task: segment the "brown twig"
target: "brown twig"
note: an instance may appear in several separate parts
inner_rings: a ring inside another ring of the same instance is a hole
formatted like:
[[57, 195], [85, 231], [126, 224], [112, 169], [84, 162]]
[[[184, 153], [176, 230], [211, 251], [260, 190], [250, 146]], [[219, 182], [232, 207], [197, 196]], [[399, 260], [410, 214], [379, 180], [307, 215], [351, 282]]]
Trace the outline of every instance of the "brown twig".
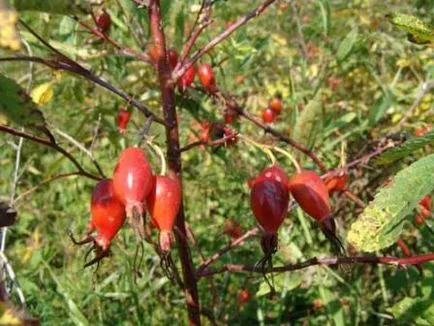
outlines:
[[[192, 48], [195, 44], [198, 38], [205, 28], [213, 22], [210, 20], [212, 0], [204, 0], [201, 7], [200, 11], [199, 11], [191, 33], [190, 33], [189, 37], [182, 50], [180, 59], [177, 64], [174, 70], [175, 71], [181, 67], [184, 64], [185, 60], [190, 53]], [[205, 12], [203, 19], [199, 21], [203, 11]], [[200, 26], [196, 29], [196, 26], [199, 22]]]
[[434, 253], [429, 253], [424, 255], [401, 258], [393, 257], [359, 256], [349, 257], [345, 256], [335, 257], [314, 258], [298, 263], [270, 268], [264, 268], [256, 266], [237, 264], [228, 264], [219, 269], [207, 269], [198, 274], [198, 277], [207, 277], [226, 272], [243, 273], [243, 272], [256, 273], [279, 273], [303, 269], [315, 265], [325, 265], [325, 266], [346, 264], [350, 265], [361, 264], [378, 264], [395, 265], [399, 267], [405, 267], [408, 265], [415, 265], [420, 264], [434, 260]]
[[63, 148], [58, 145], [40, 137], [13, 128], [5, 125], [0, 125], [0, 131], [8, 133], [12, 135], [22, 137], [51, 148], [52, 148], [60, 153], [65, 157], [71, 161], [81, 174], [81, 175], [85, 176], [94, 180], [99, 180], [102, 178], [99, 176], [97, 176], [91, 173], [87, 172], [75, 158], [75, 157]]
[[198, 267], [196, 271], [196, 275], [198, 275], [210, 265], [219, 259], [231, 250], [241, 244], [247, 239], [258, 234], [259, 233], [259, 229], [260, 228], [256, 227], [244, 233], [241, 237], [240, 237], [234, 240], [229, 244], [223, 247], [217, 251], [214, 255], [207, 259]]
[[248, 13], [244, 16], [240, 18], [234, 23], [228, 27], [225, 31], [220, 34], [213, 39], [206, 45], [195, 53], [190, 60], [177, 70], [174, 71], [172, 78], [172, 83], [175, 83], [187, 70], [190, 67], [196, 62], [205, 54], [208, 52], [218, 44], [230, 36], [234, 32], [239, 28], [245, 24], [250, 20], [260, 15], [266, 8], [272, 4], [276, 0], [264, 0], [259, 6]]

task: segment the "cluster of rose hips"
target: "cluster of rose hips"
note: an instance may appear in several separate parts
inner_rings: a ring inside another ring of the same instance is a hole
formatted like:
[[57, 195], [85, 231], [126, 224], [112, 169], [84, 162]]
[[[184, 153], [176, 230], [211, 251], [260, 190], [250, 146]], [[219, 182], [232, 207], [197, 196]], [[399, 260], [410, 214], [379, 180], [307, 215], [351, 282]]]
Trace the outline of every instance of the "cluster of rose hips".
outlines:
[[154, 175], [149, 162], [144, 152], [140, 148], [128, 147], [120, 154], [112, 179], [102, 179], [94, 188], [91, 199], [91, 217], [87, 227], [86, 238], [76, 244], [80, 244], [92, 242], [97, 256], [84, 266], [90, 266], [109, 254], [111, 242], [121, 228], [126, 220], [132, 225], [138, 235], [143, 238], [145, 231], [144, 215], [147, 211], [151, 218], [148, 226], [159, 229], [159, 246], [162, 253], [169, 252], [172, 244], [172, 231], [181, 203], [181, 186], [177, 176]]
[[[178, 86], [182, 93], [189, 87], [191, 87], [197, 74], [201, 83], [203, 87], [206, 92], [213, 93], [217, 92], [217, 88], [213, 70], [211, 66], [207, 63], [203, 63], [196, 69], [196, 65], [191, 65], [182, 76], [178, 79]], [[169, 65], [172, 71], [177, 65], [179, 58], [178, 52], [175, 49], [171, 48], [167, 50], [167, 54]], [[149, 53], [152, 63], [156, 65], [158, 63], [159, 57], [158, 48], [154, 46], [150, 49]]]
[[261, 243], [264, 253], [267, 257], [277, 249], [277, 232], [288, 212], [289, 195], [292, 194], [293, 198], [306, 213], [317, 221], [321, 229], [326, 236], [333, 244], [336, 251], [343, 255], [344, 249], [340, 241], [336, 235], [336, 229], [335, 222], [332, 215], [329, 196], [329, 192], [341, 190], [345, 189], [347, 180], [347, 173], [338, 173], [329, 177], [326, 184], [315, 171], [309, 170], [300, 171], [296, 174], [289, 178], [281, 167], [276, 165], [263, 169], [256, 178], [249, 180], [249, 185], [251, 189], [251, 207], [258, 223], [263, 231]]
[[276, 120], [278, 115], [281, 113], [283, 106], [282, 101], [280, 96], [276, 96], [269, 101], [268, 105], [262, 112], [262, 118], [264, 123], [272, 123]]

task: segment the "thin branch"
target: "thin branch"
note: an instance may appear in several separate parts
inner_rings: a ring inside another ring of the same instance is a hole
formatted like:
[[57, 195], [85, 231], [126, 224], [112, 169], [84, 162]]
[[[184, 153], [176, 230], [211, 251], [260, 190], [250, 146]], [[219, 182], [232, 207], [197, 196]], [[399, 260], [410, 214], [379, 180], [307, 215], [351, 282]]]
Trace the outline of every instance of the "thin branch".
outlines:
[[54, 128], [53, 131], [57, 133], [59, 135], [66, 139], [76, 147], [88, 156], [89, 158], [93, 163], [100, 175], [105, 178], [105, 174], [103, 172], [101, 167], [94, 157], [91, 151], [87, 149], [79, 142], [69, 135], [57, 128]]
[[207, 277], [226, 272], [242, 273], [244, 272], [253, 273], [279, 273], [303, 269], [310, 266], [321, 265], [327, 266], [334, 265], [341, 265], [346, 264], [350, 265], [365, 264], [377, 264], [394, 265], [398, 267], [405, 267], [408, 265], [415, 265], [420, 264], [434, 260], [434, 253], [429, 253], [424, 255], [401, 258], [387, 256], [387, 257], [366, 256], [344, 257], [334, 257], [314, 258], [298, 263], [285, 265], [283, 266], [268, 268], [263, 268], [259, 266], [236, 264], [228, 264], [219, 269], [207, 269], [198, 274], [198, 277]]
[[75, 172], [60, 174], [50, 177], [44, 180], [35, 186], [27, 190], [20, 193], [15, 200], [15, 203], [18, 202], [29, 195], [34, 192], [42, 186], [50, 183], [57, 180], [73, 176], [83, 176], [82, 172], [76, 171], [78, 172]]
[[241, 244], [247, 239], [258, 234], [259, 233], [259, 229], [260, 228], [256, 227], [244, 233], [241, 237], [240, 237], [234, 240], [229, 244], [223, 247], [217, 251], [214, 255], [207, 259], [198, 267], [196, 271], [196, 275], [200, 275], [207, 267], [219, 259], [231, 250]]
[[75, 157], [63, 148], [58, 145], [40, 137], [21, 131], [5, 125], [0, 125], [0, 131], [2, 131], [16, 136], [25, 138], [48, 147], [52, 148], [60, 153], [65, 157], [70, 160], [83, 176], [85, 176], [94, 180], [99, 180], [102, 178], [86, 171], [81, 165], [75, 158]]
[[189, 144], [179, 149], [180, 152], [184, 152], [190, 150], [194, 148], [202, 145], [211, 146], [218, 146], [224, 144], [228, 141], [232, 139], [236, 139], [237, 138], [237, 134], [235, 132], [234, 134], [225, 136], [216, 140], [207, 142], [206, 141], [202, 141], [200, 140]]
[[411, 106], [405, 113], [403, 117], [396, 127], [399, 130], [402, 126], [407, 120], [413, 112], [419, 105], [421, 102], [423, 98], [430, 90], [434, 88], [434, 80], [430, 80], [423, 83], [421, 89], [418, 94], [415, 100]]
[[100, 77], [97, 76], [87, 69], [73, 62], [69, 59], [62, 61], [62, 58], [52, 59], [46, 59], [38, 57], [18, 56], [13, 57], [6, 57], [0, 58], [0, 62], [5, 61], [31, 61], [43, 64], [55, 70], [64, 70], [83, 77], [108, 90], [122, 98], [130, 104], [138, 109], [147, 117], [152, 116], [154, 121], [160, 124], [165, 125], [164, 121], [153, 113], [149, 108], [130, 96], [124, 91], [114, 86]]
[[173, 73], [172, 78], [172, 82], [176, 82], [187, 70], [190, 67], [196, 62], [205, 54], [228, 37], [239, 28], [245, 24], [250, 20], [258, 16], [269, 6], [277, 0], [264, 0], [259, 6], [248, 13], [244, 16], [240, 18], [223, 32], [210, 41], [209, 43], [199, 50], [193, 55], [191, 59], [180, 68]]
[[237, 112], [241, 116], [246, 119], [273, 136], [282, 141], [293, 147], [306, 155], [315, 163], [322, 172], [326, 172], [327, 170], [326, 166], [322, 162], [315, 153], [303, 145], [293, 140], [293, 139], [271, 127], [252, 115], [241, 106], [237, 103], [228, 95], [222, 93], [216, 92], [213, 96], [222, 98], [225, 102], [227, 107]]
[[[185, 60], [190, 53], [192, 48], [195, 44], [198, 38], [205, 28], [213, 22], [210, 20], [212, 1], [210, 0], [204, 0], [201, 7], [199, 11], [191, 33], [190, 33], [189, 37], [182, 50], [180, 59], [176, 66], [174, 70], [176, 71], [178, 69], [184, 64]], [[200, 20], [203, 11], [205, 12], [203, 18]], [[200, 26], [196, 29], [196, 25], [199, 23]]]

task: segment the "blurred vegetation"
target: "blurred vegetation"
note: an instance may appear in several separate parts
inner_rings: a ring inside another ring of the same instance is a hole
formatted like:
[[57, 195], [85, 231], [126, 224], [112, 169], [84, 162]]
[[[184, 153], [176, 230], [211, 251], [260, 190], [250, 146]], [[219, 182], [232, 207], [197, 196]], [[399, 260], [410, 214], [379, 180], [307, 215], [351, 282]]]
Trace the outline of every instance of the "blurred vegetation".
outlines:
[[[349, 162], [374, 149], [381, 139], [397, 131], [405, 131], [411, 136], [415, 130], [434, 124], [434, 92], [428, 92], [401, 127], [397, 126], [415, 100], [423, 82], [434, 79], [434, 45], [418, 45], [408, 41], [406, 33], [394, 27], [384, 16], [389, 12], [413, 14], [428, 23], [434, 23], [434, 3], [430, 1], [315, 0], [286, 2], [279, 1], [209, 53], [202, 61], [214, 64], [218, 88], [229, 91], [254, 115], [260, 116], [269, 99], [280, 93], [284, 103], [283, 112], [273, 126], [312, 148], [329, 168], [337, 168], [343, 159]], [[90, 195], [95, 182], [82, 177], [70, 177], [46, 184], [24, 197], [19, 196], [51, 176], [74, 171], [74, 166], [53, 150], [25, 140], [22, 148], [16, 207], [20, 220], [8, 230], [6, 250], [26, 298], [29, 312], [47, 325], [70, 324], [156, 325], [187, 323], [183, 293], [166, 278], [160, 269], [158, 258], [147, 244], [140, 277], [136, 279], [133, 265], [136, 243], [132, 230], [127, 227], [120, 232], [112, 245], [113, 255], [103, 261], [98, 270], [82, 268], [85, 249], [73, 245], [68, 236], [71, 230], [77, 237], [83, 233], [89, 217]], [[434, 264], [427, 263], [422, 277], [415, 268], [402, 269], [386, 266], [354, 266], [347, 271], [340, 268], [312, 267], [297, 272], [275, 275], [278, 296], [270, 299], [260, 274], [223, 274], [214, 278], [215, 283], [203, 278], [198, 282], [202, 306], [211, 309], [222, 324], [262, 325], [303, 324], [322, 325], [387, 325], [394, 324], [429, 325], [434, 323]], [[231, 239], [222, 235], [225, 220], [236, 220], [245, 231], [255, 226], [246, 180], [270, 163], [260, 150], [241, 142], [234, 147], [196, 148], [183, 154], [186, 218], [194, 231], [203, 254], [208, 257]], [[50, 127], [58, 128], [91, 149], [106, 175], [110, 175], [118, 154], [125, 146], [134, 144], [145, 121], [144, 116], [135, 109], [125, 138], [117, 130], [115, 119], [119, 107], [127, 104], [115, 96], [83, 79], [36, 64], [1, 62], [0, 73], [18, 81], [29, 92], [49, 82], [54, 93], [40, 107]], [[162, 116], [157, 77], [152, 66], [121, 54], [82, 29], [70, 16], [25, 11], [19, 16], [54, 46], [149, 106]], [[316, 225], [296, 208], [289, 215], [279, 233], [279, 250], [273, 261], [275, 265], [331, 253], [329, 244]], [[149, 42], [147, 10], [136, 8], [131, 0], [108, 0], [104, 3], [113, 21], [109, 37], [140, 51], [148, 51]], [[203, 120], [222, 121], [224, 106], [199, 92], [190, 89], [187, 96], [177, 96], [182, 145], [196, 140]], [[385, 180], [419, 157], [433, 151], [426, 146], [403, 159], [385, 166], [365, 165], [350, 171], [351, 189], [367, 204]], [[194, 22], [199, 1], [164, 0], [163, 13], [169, 45], [180, 50]], [[197, 49], [260, 1], [214, 1], [212, 16], [214, 21], [198, 40]], [[0, 195], [7, 199], [12, 188], [17, 138], [1, 133], [0, 142]], [[415, 254], [434, 250], [433, 238], [426, 227], [414, 227], [411, 213], [401, 236]], [[258, 238], [253, 238], [223, 257], [215, 266], [227, 263], [255, 264], [262, 256]], [[333, 204], [340, 208], [336, 216], [342, 238], [361, 210], [338, 194], [333, 197]], [[273, 144], [278, 143], [249, 122], [238, 120], [233, 128], [258, 141]], [[52, 55], [24, 29], [19, 32], [25, 41], [22, 52], [44, 57]], [[97, 172], [89, 158], [65, 139], [55, 134], [58, 141], [72, 152], [88, 170]], [[154, 124], [150, 132], [156, 144], [164, 148], [164, 129]], [[247, 288], [253, 298], [241, 306], [236, 299], [242, 288]], [[276, 156], [289, 175], [295, 171], [284, 156]], [[316, 168], [310, 160], [287, 148], [299, 158], [305, 168]], [[391, 246], [380, 254], [403, 256], [398, 247]], [[156, 174], [160, 169], [159, 159], [148, 150]], [[194, 262], [200, 264], [199, 252], [192, 246]], [[79, 16], [89, 24], [93, 24], [90, 16]], [[9, 50], [0, 50], [0, 56], [12, 55]], [[139, 34], [136, 24], [141, 24], [144, 35]], [[132, 24], [137, 40], [128, 30]], [[2, 123], [9, 123], [5, 117], [0, 117]]]

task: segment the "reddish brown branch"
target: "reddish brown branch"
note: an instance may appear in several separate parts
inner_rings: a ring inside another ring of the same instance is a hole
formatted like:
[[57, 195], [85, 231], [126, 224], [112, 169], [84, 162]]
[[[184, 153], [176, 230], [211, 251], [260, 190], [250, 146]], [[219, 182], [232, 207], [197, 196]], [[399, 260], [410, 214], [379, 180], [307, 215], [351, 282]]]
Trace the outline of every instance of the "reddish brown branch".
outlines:
[[339, 265], [346, 264], [350, 265], [363, 264], [378, 264], [395, 265], [399, 267], [405, 267], [408, 265], [414, 265], [421, 264], [434, 260], [434, 252], [422, 255], [403, 258], [391, 257], [362, 256], [348, 257], [334, 257], [314, 258], [298, 263], [276, 267], [263, 269], [262, 267], [238, 264], [229, 264], [219, 269], [207, 269], [198, 274], [198, 277], [207, 277], [226, 272], [243, 273], [243, 272], [256, 273], [278, 273], [303, 269], [315, 265]]
[[[161, 92], [165, 122], [166, 122], [166, 135], [167, 153], [169, 172], [178, 176], [182, 184], [182, 167], [180, 154], [179, 135], [176, 112], [174, 87], [170, 85], [171, 71], [166, 52], [166, 44], [162, 21], [160, 4], [160, 0], [150, 0], [148, 10], [152, 38], [158, 54], [157, 67]], [[184, 284], [184, 291], [187, 305], [189, 321], [190, 325], [201, 325], [200, 314], [200, 308], [199, 297], [197, 289], [197, 283], [189, 246], [186, 235], [184, 209], [182, 203], [176, 221], [176, 226], [179, 231], [176, 236], [183, 274]]]
[[180, 76], [182, 76], [187, 70], [187, 69], [200, 59], [201, 57], [213, 48], [218, 44], [230, 36], [234, 32], [239, 28], [245, 24], [250, 20], [260, 15], [266, 8], [272, 4], [276, 0], [264, 0], [259, 6], [248, 13], [244, 16], [240, 18], [223, 32], [210, 41], [210, 42], [198, 51], [193, 55], [191, 60], [186, 63], [178, 70], [174, 72], [172, 82], [176, 82]]
[[65, 157], [70, 160], [79, 171], [82, 175], [95, 180], [99, 180], [102, 178], [99, 176], [97, 176], [91, 173], [87, 172], [75, 158], [75, 157], [63, 148], [58, 145], [40, 137], [21, 131], [5, 125], [0, 125], [0, 131], [8, 133], [12, 135], [21, 137], [54, 149], [60, 153]]

